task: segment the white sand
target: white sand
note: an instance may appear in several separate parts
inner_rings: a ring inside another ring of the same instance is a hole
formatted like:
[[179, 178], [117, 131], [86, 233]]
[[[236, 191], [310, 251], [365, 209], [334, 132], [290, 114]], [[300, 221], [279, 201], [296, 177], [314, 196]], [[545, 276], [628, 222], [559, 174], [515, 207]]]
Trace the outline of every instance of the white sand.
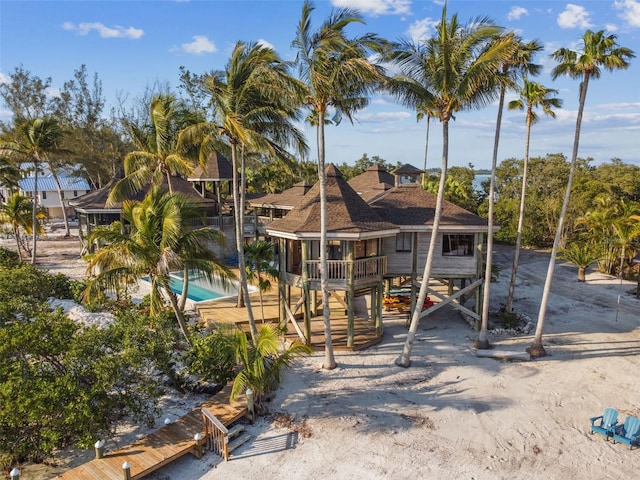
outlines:
[[[544, 341], [549, 356], [529, 362], [508, 362], [476, 356], [472, 346], [477, 334], [452, 309], [442, 308], [434, 317], [422, 321], [413, 350], [411, 368], [403, 369], [394, 364], [406, 337], [403, 316], [386, 318], [384, 343], [362, 352], [336, 355], [339, 367], [332, 371], [321, 370], [322, 353], [301, 360], [287, 378], [270, 407], [272, 414], [247, 428], [254, 438], [234, 452], [227, 463], [209, 452], [200, 460], [187, 456], [146, 478], [159, 480], [270, 479], [417, 479], [572, 479], [611, 478], [632, 479], [640, 477], [640, 449], [632, 450], [589, 434], [589, 417], [598, 415], [608, 406], [617, 407], [621, 416], [640, 415], [640, 302], [627, 293], [635, 284], [591, 272], [584, 284], [576, 282], [576, 268], [568, 264], [558, 263], [547, 313]], [[527, 250], [522, 254], [516, 309], [536, 320], [549, 256]], [[500, 246], [494, 260], [503, 270], [500, 281], [491, 285], [492, 311], [505, 301], [512, 249]], [[533, 331], [528, 336], [512, 337], [491, 334], [490, 340], [497, 350], [522, 352], [531, 343]], [[194, 399], [170, 398], [161, 417], [190, 409]], [[55, 469], [34, 468], [23, 471], [22, 479], [49, 478], [63, 467]], [[76, 452], [65, 459], [74, 464], [91, 456], [91, 452]], [[74, 270], [66, 257], [65, 273]], [[55, 257], [42, 257], [53, 267]], [[134, 435], [120, 436], [120, 445]]]

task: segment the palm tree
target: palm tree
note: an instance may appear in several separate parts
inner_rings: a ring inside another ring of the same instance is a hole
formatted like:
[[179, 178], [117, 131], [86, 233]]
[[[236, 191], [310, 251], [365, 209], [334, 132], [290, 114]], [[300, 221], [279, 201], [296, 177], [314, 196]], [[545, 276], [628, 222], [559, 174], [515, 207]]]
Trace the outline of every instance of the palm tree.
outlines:
[[257, 331], [248, 292], [244, 251], [244, 218], [246, 181], [245, 168], [245, 155], [254, 152], [267, 153], [272, 156], [289, 157], [285, 149], [290, 146], [303, 153], [307, 147], [303, 137], [293, 123], [299, 120], [302, 85], [288, 74], [288, 64], [282, 61], [273, 49], [261, 45], [238, 42], [224, 71], [220, 71], [205, 75], [203, 85], [211, 96], [214, 110], [214, 124], [203, 124], [188, 132], [188, 136], [212, 138], [212, 127], [230, 143], [233, 169], [233, 195], [240, 287], [238, 298], [238, 308], [245, 301], [252, 338], [257, 342]]
[[[31, 254], [27, 239], [22, 237], [21, 230], [23, 230], [27, 235], [31, 233], [32, 227], [32, 215], [33, 205], [30, 199], [27, 197], [16, 193], [10, 197], [6, 203], [0, 203], [0, 222], [9, 223], [13, 231], [20, 260], [23, 261], [22, 249], [29, 255]], [[42, 225], [38, 222], [39, 234], [44, 232]]]
[[580, 244], [574, 243], [561, 251], [558, 256], [569, 261], [578, 267], [577, 277], [579, 282], [585, 282], [586, 278], [585, 275], [587, 267], [598, 261], [598, 255], [591, 244]]
[[193, 169], [193, 162], [185, 149], [181, 148], [178, 141], [180, 132], [189, 125], [195, 123], [198, 118], [196, 114], [187, 110], [176, 98], [168, 94], [162, 94], [152, 97], [150, 105], [150, 124], [144, 128], [129, 123], [130, 134], [138, 150], [131, 152], [125, 156], [124, 163], [125, 177], [115, 184], [109, 195], [109, 202], [115, 202], [130, 198], [135, 194], [150, 184], [159, 185], [166, 179], [169, 191], [173, 193], [173, 188], [171, 178], [174, 173], [187, 174]]
[[611, 71], [628, 68], [629, 64], [627, 60], [636, 56], [630, 48], [618, 46], [615, 34], [606, 35], [603, 30], [596, 32], [587, 29], [582, 39], [581, 51], [576, 51], [566, 48], [561, 48], [550, 55], [559, 63], [553, 70], [552, 76], [553, 80], [562, 75], [568, 75], [573, 78], [580, 78], [579, 97], [579, 106], [577, 114], [575, 133], [569, 176], [552, 249], [551, 256], [546, 277], [533, 343], [527, 350], [534, 357], [546, 356], [546, 352], [542, 344], [542, 336], [556, 258], [562, 235], [564, 222], [570, 198], [573, 178], [577, 159], [582, 119], [589, 82], [591, 78], [598, 79], [601, 74], [601, 68]]
[[[380, 48], [381, 43], [375, 35], [369, 34], [351, 39], [346, 36], [345, 28], [354, 23], [363, 23], [361, 15], [356, 11], [346, 8], [335, 9], [317, 31], [312, 31], [311, 16], [314, 9], [312, 3], [306, 0], [303, 5], [296, 36], [292, 44], [296, 52], [296, 62], [300, 78], [307, 86], [305, 103], [311, 111], [311, 117], [315, 118], [320, 196], [320, 245], [327, 246], [327, 211], [325, 157], [325, 125], [330, 107], [335, 111], [334, 119], [345, 117], [352, 122], [354, 113], [368, 105], [368, 97], [380, 84], [383, 79], [382, 70], [367, 59], [369, 52]], [[336, 367], [331, 336], [327, 258], [327, 248], [320, 248], [321, 280], [325, 344], [325, 357], [322, 368], [331, 369]]]
[[525, 154], [523, 166], [518, 225], [514, 256], [507, 299], [505, 308], [507, 312], [511, 312], [512, 308], [522, 235], [523, 230], [527, 184], [530, 138], [531, 128], [532, 124], [538, 122], [538, 117], [533, 108], [540, 107], [545, 114], [555, 119], [555, 113], [551, 108], [560, 108], [562, 104], [562, 100], [550, 96], [558, 93], [558, 90], [547, 88], [538, 83], [529, 81], [525, 78], [523, 86], [520, 92], [520, 98], [516, 100], [511, 101], [508, 106], [509, 110], [524, 110], [526, 107], [526, 131]]
[[235, 348], [237, 361], [241, 365], [241, 369], [234, 381], [230, 398], [234, 400], [250, 388], [254, 392], [255, 405], [258, 415], [266, 411], [263, 402], [265, 395], [277, 389], [282, 380], [283, 373], [291, 367], [296, 356], [309, 355], [313, 350], [308, 346], [299, 342], [294, 342], [282, 351], [280, 341], [277, 333], [272, 325], [263, 325], [259, 331], [254, 344], [248, 344], [246, 335], [239, 330], [235, 335]]
[[33, 163], [34, 169], [34, 184], [32, 218], [32, 257], [31, 262], [35, 265], [37, 252], [36, 247], [38, 234], [40, 230], [38, 222], [38, 174], [42, 163], [47, 162], [51, 154], [62, 152], [60, 145], [63, 136], [63, 132], [57, 120], [51, 117], [45, 117], [27, 120], [18, 126], [16, 137], [14, 141], [0, 144], [0, 157], [16, 157]]
[[86, 293], [89, 301], [105, 289], [115, 291], [121, 286], [137, 281], [141, 276], [147, 276], [151, 284], [151, 316], [157, 315], [164, 309], [165, 299], [169, 301], [186, 342], [190, 344], [184, 312], [179, 308], [177, 296], [170, 288], [170, 272], [187, 269], [210, 282], [218, 282], [225, 286], [233, 276], [228, 269], [207, 245], [211, 243], [221, 243], [223, 238], [221, 233], [209, 227], [195, 228], [190, 226], [194, 221], [202, 220], [202, 211], [186, 197], [178, 193], [168, 193], [157, 186], [152, 188], [142, 201], [124, 201], [122, 215], [126, 228], [117, 221], [111, 228], [97, 228], [90, 233], [89, 241], [104, 244], [89, 261], [88, 270], [98, 269], [99, 273], [90, 283]]
[[490, 348], [487, 334], [488, 328], [489, 306], [492, 270], [493, 238], [495, 191], [495, 182], [499, 142], [505, 95], [508, 88], [515, 88], [519, 77], [524, 73], [536, 75], [542, 67], [532, 63], [532, 56], [543, 48], [536, 40], [525, 43], [511, 31], [505, 35], [496, 36], [495, 43], [507, 43], [512, 48], [512, 53], [502, 64], [499, 70], [498, 76], [500, 92], [493, 151], [488, 202], [488, 217], [487, 240], [484, 283], [481, 324], [479, 335], [474, 346], [479, 349], [486, 349]]
[[626, 202], [620, 199], [619, 208], [619, 213], [612, 223], [612, 227], [617, 237], [617, 242], [620, 249], [620, 269], [619, 274], [621, 279], [624, 278], [624, 268], [626, 260], [626, 256], [627, 250], [633, 247], [636, 238], [640, 236], [640, 222], [637, 221], [640, 217], [640, 205], [636, 202]]
[[274, 246], [273, 242], [264, 240], [258, 240], [250, 244], [244, 246], [245, 249], [247, 280], [258, 285], [262, 322], [263, 324], [265, 321], [263, 299], [263, 293], [271, 290], [271, 280], [276, 280], [278, 277], [278, 271], [273, 265], [275, 258]]
[[[460, 25], [456, 14], [448, 21], [444, 6], [441, 21], [436, 28], [436, 35], [422, 44], [403, 42], [393, 47], [385, 56], [400, 68], [401, 75], [394, 77], [389, 83], [390, 91], [406, 106], [412, 108], [431, 108], [438, 112], [438, 117], [443, 127], [442, 165], [430, 242], [417, 304], [422, 305], [426, 297], [438, 235], [447, 176], [449, 123], [456, 111], [479, 108], [487, 104], [497, 96], [495, 87], [498, 68], [511, 55], [512, 47], [506, 42], [491, 42], [501, 30], [486, 17], [475, 19], [466, 26]], [[412, 315], [409, 331], [402, 353], [396, 361], [397, 365], [405, 367], [410, 366], [410, 357], [420, 317], [420, 309], [415, 309]]]

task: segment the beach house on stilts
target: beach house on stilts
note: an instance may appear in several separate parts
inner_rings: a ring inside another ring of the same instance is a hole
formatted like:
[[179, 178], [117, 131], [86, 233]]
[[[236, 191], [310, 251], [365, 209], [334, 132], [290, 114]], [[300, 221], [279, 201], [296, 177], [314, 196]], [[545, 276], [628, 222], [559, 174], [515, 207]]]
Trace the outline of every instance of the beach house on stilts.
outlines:
[[[332, 310], [332, 321], [346, 321], [345, 343], [348, 349], [359, 349], [374, 343], [369, 336], [359, 339], [355, 329], [358, 322], [367, 321], [374, 329], [379, 341], [383, 334], [382, 311], [398, 308], [410, 314], [416, 306], [416, 298], [430, 240], [437, 196], [423, 190], [418, 183], [421, 171], [407, 165], [397, 169], [393, 186], [387, 173], [376, 166], [347, 183], [333, 164], [326, 168], [328, 221], [326, 246], [320, 246], [320, 210], [319, 185], [314, 185], [284, 217], [274, 220], [265, 227], [266, 234], [277, 242], [279, 254], [280, 321], [284, 324], [291, 322], [304, 340], [308, 342], [312, 334], [312, 321], [321, 321], [320, 286], [320, 248], [327, 248], [329, 286], [332, 300], [340, 308]], [[483, 270], [483, 238], [487, 230], [487, 221], [449, 202], [445, 202], [440, 230], [438, 234], [429, 295], [434, 301], [421, 306], [424, 316], [449, 303], [473, 320], [479, 320]], [[471, 298], [475, 298], [474, 309], [463, 305]], [[403, 297], [402, 305], [397, 305], [389, 299]]]

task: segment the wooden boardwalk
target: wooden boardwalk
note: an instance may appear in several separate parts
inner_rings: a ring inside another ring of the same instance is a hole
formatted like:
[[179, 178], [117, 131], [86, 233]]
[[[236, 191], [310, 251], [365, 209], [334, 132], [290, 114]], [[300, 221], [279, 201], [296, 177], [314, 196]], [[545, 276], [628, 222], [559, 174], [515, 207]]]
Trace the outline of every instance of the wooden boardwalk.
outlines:
[[234, 402], [230, 402], [231, 385], [228, 385], [220, 392], [204, 403], [198, 408], [168, 425], [133, 443], [115, 451], [106, 454], [100, 459], [96, 459], [66, 472], [54, 478], [69, 480], [122, 480], [124, 476], [122, 466], [125, 461], [131, 465], [130, 471], [132, 480], [139, 479], [189, 453], [196, 455], [196, 442], [193, 437], [198, 433], [204, 434], [201, 409], [206, 409], [219, 419], [225, 426], [231, 425], [247, 413], [246, 398], [242, 398]]

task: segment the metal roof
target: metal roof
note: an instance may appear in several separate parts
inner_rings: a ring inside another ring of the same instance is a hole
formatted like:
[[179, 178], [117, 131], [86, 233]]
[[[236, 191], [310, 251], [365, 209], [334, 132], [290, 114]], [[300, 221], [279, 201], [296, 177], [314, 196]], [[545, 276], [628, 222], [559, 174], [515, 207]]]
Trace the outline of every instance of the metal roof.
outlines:
[[[85, 179], [77, 177], [70, 177], [62, 175], [59, 178], [62, 191], [88, 191], [91, 189], [88, 183]], [[38, 176], [38, 191], [58, 191], [52, 174], [46, 176]], [[19, 180], [19, 188], [24, 192], [34, 192], [35, 181], [34, 177], [27, 177]]]

